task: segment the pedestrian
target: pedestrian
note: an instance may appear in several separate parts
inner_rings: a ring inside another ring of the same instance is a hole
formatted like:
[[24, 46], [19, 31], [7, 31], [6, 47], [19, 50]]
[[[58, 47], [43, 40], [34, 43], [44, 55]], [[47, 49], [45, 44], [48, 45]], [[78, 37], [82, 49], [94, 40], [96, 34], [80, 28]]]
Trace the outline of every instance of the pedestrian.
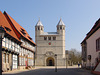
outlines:
[[80, 64], [78, 62], [78, 67], [80, 67]]

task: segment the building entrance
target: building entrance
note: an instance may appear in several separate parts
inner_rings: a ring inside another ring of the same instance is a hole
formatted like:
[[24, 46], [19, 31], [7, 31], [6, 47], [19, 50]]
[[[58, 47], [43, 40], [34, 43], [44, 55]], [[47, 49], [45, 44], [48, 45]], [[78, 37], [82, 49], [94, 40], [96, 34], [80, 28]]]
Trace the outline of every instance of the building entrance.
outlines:
[[54, 66], [54, 58], [50, 57], [48, 57], [46, 61], [48, 67], [49, 66]]

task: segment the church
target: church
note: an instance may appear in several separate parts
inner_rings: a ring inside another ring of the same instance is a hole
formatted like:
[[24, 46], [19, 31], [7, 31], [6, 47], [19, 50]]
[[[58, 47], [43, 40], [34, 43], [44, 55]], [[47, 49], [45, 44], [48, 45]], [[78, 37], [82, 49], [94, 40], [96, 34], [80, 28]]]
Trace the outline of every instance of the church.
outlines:
[[40, 22], [40, 18], [35, 27], [35, 41], [37, 45], [36, 48], [36, 58], [35, 65], [38, 66], [56, 66], [54, 65], [61, 66], [65, 66], [66, 64], [65, 60], [66, 62], [65, 53], [65, 25], [62, 20], [61, 18], [57, 25], [57, 32], [44, 32], [44, 27], [41, 21]]

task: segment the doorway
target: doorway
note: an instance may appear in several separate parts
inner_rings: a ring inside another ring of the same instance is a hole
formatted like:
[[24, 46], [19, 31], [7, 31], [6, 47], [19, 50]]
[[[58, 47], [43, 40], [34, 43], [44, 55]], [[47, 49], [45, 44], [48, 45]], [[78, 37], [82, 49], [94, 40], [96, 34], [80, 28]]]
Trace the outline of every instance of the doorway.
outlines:
[[48, 57], [46, 61], [47, 66], [54, 66], [54, 58], [50, 57]]

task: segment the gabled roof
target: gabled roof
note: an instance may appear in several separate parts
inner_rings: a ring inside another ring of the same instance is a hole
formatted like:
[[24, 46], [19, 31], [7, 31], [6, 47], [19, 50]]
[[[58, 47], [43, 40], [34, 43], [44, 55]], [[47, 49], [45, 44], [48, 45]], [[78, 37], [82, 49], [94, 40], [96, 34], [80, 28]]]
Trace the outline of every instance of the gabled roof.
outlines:
[[60, 19], [60, 20], [57, 25], [65, 25], [61, 18]]
[[36, 25], [37, 26], [43, 26], [43, 25], [40, 20], [41, 19], [39, 19]]
[[85, 38], [81, 43], [82, 44], [85, 40], [86, 42], [86, 38], [87, 39], [95, 32], [100, 28], [100, 17], [95, 23], [91, 30], [88, 32]]
[[7, 34], [8, 34], [17, 40], [20, 41], [12, 28], [4, 15], [0, 10], [0, 26], [2, 26], [5, 30]]
[[[4, 14], [8, 18], [8, 22], [11, 23], [11, 24], [15, 32], [16, 32], [16, 34], [18, 34], [19, 35], [18, 38], [20, 39], [20, 36], [22, 36], [31, 42], [31, 43], [33, 43], [34, 45], [37, 45], [33, 42], [32, 38], [29, 35], [27, 32], [24, 28], [18, 24], [11, 16], [7, 14], [5, 11]], [[20, 35], [19, 34], [20, 34]]]

